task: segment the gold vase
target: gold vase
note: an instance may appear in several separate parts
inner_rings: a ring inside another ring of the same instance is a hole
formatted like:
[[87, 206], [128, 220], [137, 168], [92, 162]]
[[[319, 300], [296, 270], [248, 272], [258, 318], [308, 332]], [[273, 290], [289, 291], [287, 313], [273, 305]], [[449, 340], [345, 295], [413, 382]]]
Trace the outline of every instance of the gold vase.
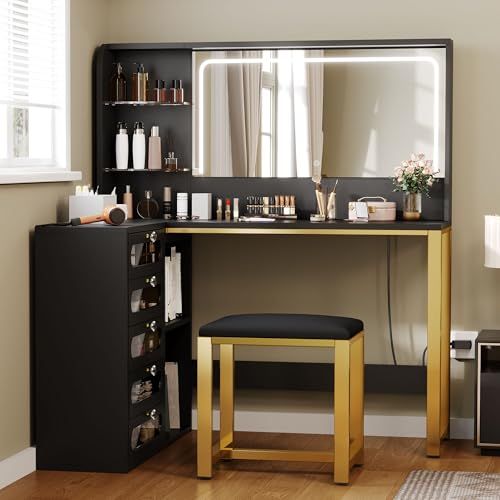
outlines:
[[403, 219], [409, 221], [415, 221], [421, 219], [422, 205], [421, 200], [422, 198], [421, 193], [412, 193], [406, 192], [404, 196], [404, 200]]

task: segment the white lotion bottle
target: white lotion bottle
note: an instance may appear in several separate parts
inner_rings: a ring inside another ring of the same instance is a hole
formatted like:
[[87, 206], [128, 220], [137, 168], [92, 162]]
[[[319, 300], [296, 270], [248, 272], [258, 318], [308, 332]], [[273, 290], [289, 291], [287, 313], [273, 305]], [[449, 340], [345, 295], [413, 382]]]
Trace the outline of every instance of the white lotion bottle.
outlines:
[[161, 170], [162, 165], [161, 148], [161, 139], [159, 135], [159, 126], [151, 126], [151, 134], [149, 138], [148, 149], [148, 169], [153, 170]]
[[143, 170], [145, 169], [145, 160], [146, 146], [144, 130], [144, 126], [142, 122], [135, 122], [134, 127], [133, 140], [132, 144], [133, 166], [134, 169]]
[[127, 124], [124, 122], [118, 122], [117, 127], [117, 131], [115, 143], [116, 168], [120, 170], [125, 170], [128, 168], [129, 146], [127, 128]]

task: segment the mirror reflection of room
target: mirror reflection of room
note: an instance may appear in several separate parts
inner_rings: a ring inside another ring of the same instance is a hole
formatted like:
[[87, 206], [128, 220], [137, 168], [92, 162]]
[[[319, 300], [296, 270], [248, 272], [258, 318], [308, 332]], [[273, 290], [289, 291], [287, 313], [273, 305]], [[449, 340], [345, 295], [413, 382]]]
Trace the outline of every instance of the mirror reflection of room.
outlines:
[[433, 160], [440, 177], [444, 176], [444, 110], [445, 54], [442, 48], [387, 49], [296, 49], [194, 52], [196, 98], [195, 107], [195, 175], [220, 177], [390, 177], [394, 168], [409, 151], [420, 151]]

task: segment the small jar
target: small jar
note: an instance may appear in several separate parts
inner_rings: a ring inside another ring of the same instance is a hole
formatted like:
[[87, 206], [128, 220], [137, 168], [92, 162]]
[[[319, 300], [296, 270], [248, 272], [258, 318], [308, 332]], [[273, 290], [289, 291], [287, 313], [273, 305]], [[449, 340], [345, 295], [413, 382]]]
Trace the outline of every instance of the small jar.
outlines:
[[182, 86], [182, 80], [172, 80], [172, 84], [169, 93], [169, 102], [172, 104], [182, 104], [184, 101], [184, 90]]
[[176, 215], [177, 219], [184, 220], [182, 219], [187, 219], [189, 215], [188, 212], [188, 193], [177, 193], [177, 210]]
[[154, 88], [149, 90], [148, 95], [148, 100], [150, 101], [157, 102], [161, 102], [162, 100], [162, 93], [166, 90], [164, 87], [164, 81], [162, 80], [157, 79], [155, 83], [155, 87]]
[[166, 171], [169, 172], [176, 172], [178, 167], [178, 158], [175, 157], [175, 153], [173, 152], [168, 152], [166, 157], [164, 161], [164, 166]]

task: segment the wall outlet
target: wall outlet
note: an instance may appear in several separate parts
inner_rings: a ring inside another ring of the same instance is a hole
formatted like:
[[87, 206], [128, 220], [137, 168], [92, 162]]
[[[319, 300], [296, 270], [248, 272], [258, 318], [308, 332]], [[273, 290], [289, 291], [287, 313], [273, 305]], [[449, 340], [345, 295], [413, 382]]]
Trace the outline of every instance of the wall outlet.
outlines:
[[450, 347], [450, 355], [452, 359], [456, 359], [460, 361], [472, 360], [475, 359], [475, 341], [478, 335], [478, 331], [456, 331], [452, 330], [450, 338], [451, 342], [455, 340], [460, 341], [471, 341], [472, 345], [470, 349], [454, 349]]

